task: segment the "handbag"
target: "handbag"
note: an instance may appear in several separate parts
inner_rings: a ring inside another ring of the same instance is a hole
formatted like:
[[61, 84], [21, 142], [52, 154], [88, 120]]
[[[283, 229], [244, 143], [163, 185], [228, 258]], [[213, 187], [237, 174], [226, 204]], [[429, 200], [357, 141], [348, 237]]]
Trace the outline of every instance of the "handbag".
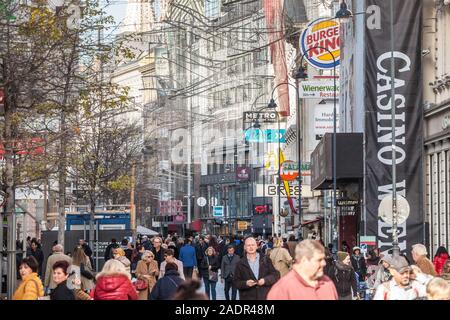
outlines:
[[218, 282], [218, 272], [215, 272], [210, 270], [209, 273], [209, 281], [216, 282]]
[[84, 277], [90, 280], [93, 280], [95, 278], [93, 274], [87, 269], [85, 267], [84, 263], [81, 263], [80, 266], [80, 274]]
[[141, 279], [138, 279], [134, 284], [134, 285], [136, 289], [136, 290], [141, 291], [145, 290], [149, 287], [148, 286], [147, 282]]

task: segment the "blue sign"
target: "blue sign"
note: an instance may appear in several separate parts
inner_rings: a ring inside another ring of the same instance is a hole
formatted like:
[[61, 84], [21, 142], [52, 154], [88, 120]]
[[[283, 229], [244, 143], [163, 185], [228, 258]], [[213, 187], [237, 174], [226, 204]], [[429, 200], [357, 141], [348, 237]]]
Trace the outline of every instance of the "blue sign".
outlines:
[[222, 206], [213, 206], [213, 217], [223, 217], [224, 213], [224, 207]]
[[286, 130], [284, 129], [267, 129], [263, 130], [257, 129], [250, 129], [245, 132], [245, 140], [248, 142], [261, 142], [276, 143], [280, 142], [281, 143], [285, 143], [285, 138]]

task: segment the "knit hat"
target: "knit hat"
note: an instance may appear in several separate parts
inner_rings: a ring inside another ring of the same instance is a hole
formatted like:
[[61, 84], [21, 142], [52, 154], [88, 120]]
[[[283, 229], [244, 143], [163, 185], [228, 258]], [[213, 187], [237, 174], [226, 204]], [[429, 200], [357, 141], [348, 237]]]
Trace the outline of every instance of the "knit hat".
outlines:
[[337, 254], [338, 261], [343, 262], [349, 254], [346, 252], [342, 251], [338, 251]]

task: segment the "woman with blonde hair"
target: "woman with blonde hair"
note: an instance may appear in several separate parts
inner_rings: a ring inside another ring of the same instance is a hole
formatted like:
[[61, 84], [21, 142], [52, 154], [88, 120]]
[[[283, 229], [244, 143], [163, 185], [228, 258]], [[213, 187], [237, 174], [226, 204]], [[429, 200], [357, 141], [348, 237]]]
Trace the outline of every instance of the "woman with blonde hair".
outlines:
[[129, 259], [125, 256], [125, 251], [121, 248], [114, 248], [113, 251], [113, 257], [114, 259], [119, 261], [120, 262], [124, 265], [125, 269], [128, 273], [129, 277], [130, 280], [131, 278], [131, 263]]
[[158, 265], [154, 259], [154, 255], [151, 251], [147, 250], [142, 254], [142, 259], [138, 262], [135, 273], [138, 280], [142, 280], [145, 284], [147, 288], [138, 291], [138, 300], [148, 300], [148, 296], [156, 282], [156, 278], [159, 274]]
[[292, 266], [293, 260], [288, 250], [283, 247], [283, 242], [281, 238], [276, 238], [274, 242], [274, 247], [270, 252], [269, 256], [276, 270], [280, 272], [280, 277], [282, 277], [289, 272]]
[[105, 264], [101, 272], [96, 277], [96, 287], [91, 291], [90, 296], [95, 300], [137, 300], [138, 297], [135, 289], [129, 277], [129, 273], [121, 262], [115, 259], [110, 259]]

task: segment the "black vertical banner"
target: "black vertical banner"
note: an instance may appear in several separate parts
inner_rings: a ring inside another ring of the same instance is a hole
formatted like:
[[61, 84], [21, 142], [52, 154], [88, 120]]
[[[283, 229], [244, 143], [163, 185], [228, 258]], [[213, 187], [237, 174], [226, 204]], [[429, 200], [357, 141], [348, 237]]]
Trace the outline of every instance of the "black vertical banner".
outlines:
[[[421, 58], [422, 0], [394, 0], [393, 22], [394, 26], [395, 94], [396, 118], [396, 142], [397, 194], [404, 196], [408, 201], [411, 209], [409, 217], [406, 222], [398, 226], [400, 248], [402, 252], [409, 251], [412, 245], [423, 242], [423, 208], [422, 145], [423, 129], [422, 104]], [[392, 192], [392, 165], [391, 90], [391, 51], [390, 33], [391, 13], [389, 0], [366, 0], [367, 5], [365, 43], [365, 71], [366, 179], [366, 211], [367, 235], [376, 235], [378, 246], [383, 252], [392, 248], [392, 227], [378, 218], [378, 208], [381, 200]]]

